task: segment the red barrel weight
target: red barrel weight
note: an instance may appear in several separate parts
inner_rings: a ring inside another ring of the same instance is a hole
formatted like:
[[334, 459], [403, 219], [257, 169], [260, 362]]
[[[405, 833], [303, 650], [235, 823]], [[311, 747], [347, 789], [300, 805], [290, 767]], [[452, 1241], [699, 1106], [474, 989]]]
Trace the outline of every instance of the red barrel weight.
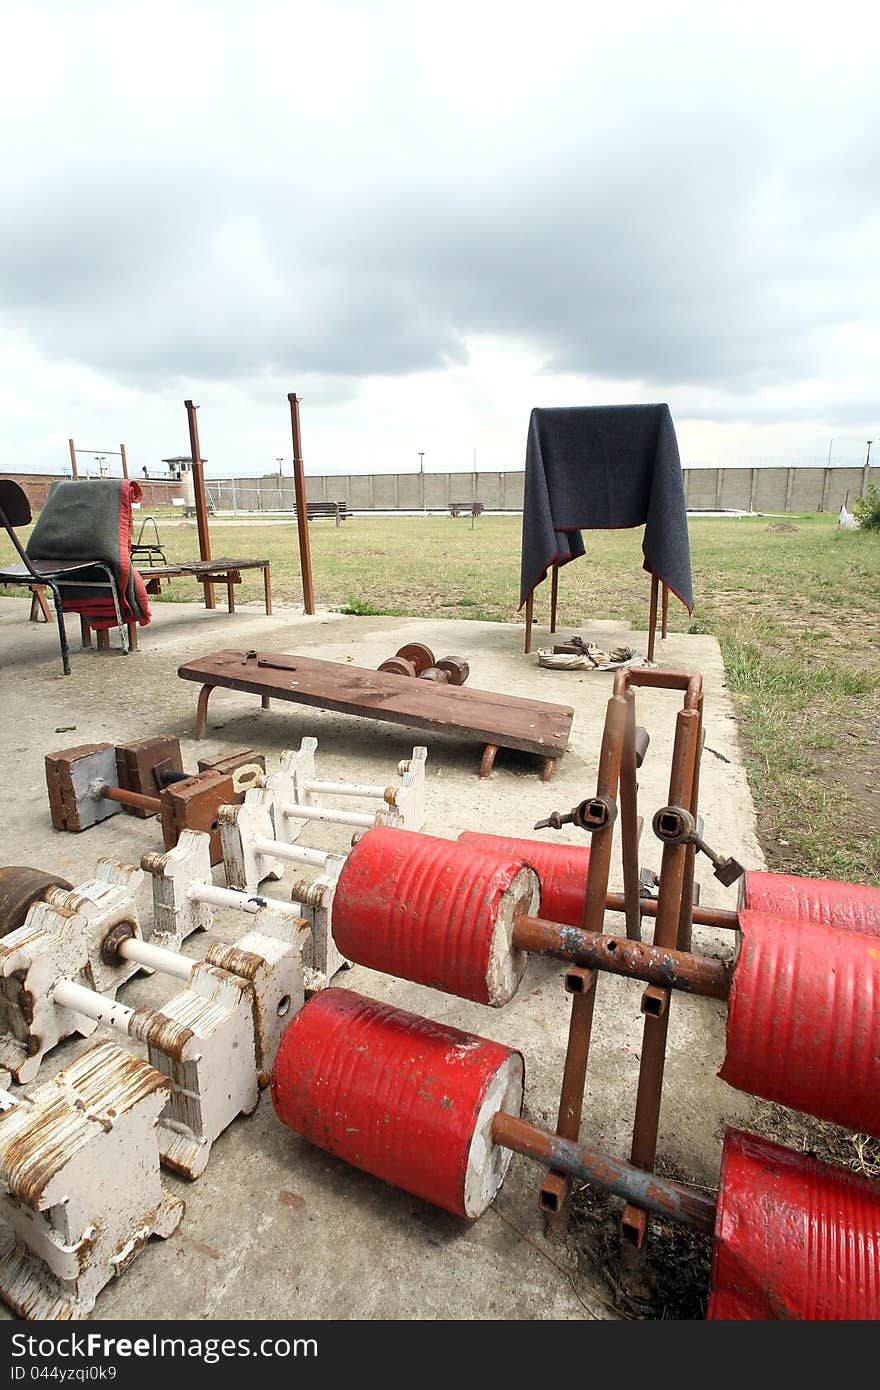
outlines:
[[522, 860], [535, 870], [540, 882], [540, 897], [539, 914], [543, 919], [580, 928], [583, 923], [584, 901], [590, 854], [590, 848], [560, 843], [552, 844], [526, 838], [510, 837], [466, 830], [459, 835], [458, 842], [469, 846], [476, 852], [486, 851], [510, 855]]
[[501, 1186], [512, 1152], [492, 1142], [491, 1121], [498, 1109], [519, 1116], [522, 1102], [524, 1066], [521, 1054], [500, 1044], [396, 1009], [348, 990], [333, 988], [317, 993], [292, 1020], [278, 1049], [271, 1088], [278, 1119], [310, 1142], [358, 1168], [470, 1221], [483, 1214]]
[[835, 1319], [880, 1319], [880, 1185], [846, 1169], [817, 1160], [742, 1131], [727, 1128], [723, 1147], [708, 1315], [708, 1320]]
[[745, 909], [739, 913], [741, 941], [729, 995], [726, 1056], [719, 1075], [735, 1088], [880, 1138], [880, 953], [869, 936], [808, 922], [780, 918]]
[[765, 912], [780, 917], [793, 918], [880, 936], [880, 888], [866, 885], [749, 870], [744, 876], [740, 893], [740, 906], [745, 909]]
[[474, 854], [471, 848], [453, 841], [388, 827], [370, 828], [350, 853], [338, 878], [333, 905], [333, 934], [339, 949], [348, 960], [497, 1008], [514, 996], [525, 969], [526, 955], [510, 945], [516, 911], [532, 913], [537, 907], [539, 891], [537, 875], [515, 855]]

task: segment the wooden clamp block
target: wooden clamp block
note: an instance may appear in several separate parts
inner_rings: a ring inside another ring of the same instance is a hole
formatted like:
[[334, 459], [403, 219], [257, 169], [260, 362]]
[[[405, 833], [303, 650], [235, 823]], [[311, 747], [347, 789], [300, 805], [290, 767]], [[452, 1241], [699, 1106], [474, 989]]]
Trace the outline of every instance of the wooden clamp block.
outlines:
[[25, 924], [0, 940], [0, 1029], [0, 1066], [6, 1067], [20, 1084], [32, 1080], [37, 1074], [43, 1056], [65, 1038], [76, 1032], [89, 1037], [97, 1024], [55, 1003], [51, 997], [52, 986], [62, 977], [71, 978], [86, 987], [92, 987], [89, 975], [89, 923], [83, 914], [65, 906], [57, 906], [39, 900], [30, 908]]
[[18, 1316], [29, 1319], [68, 1319], [85, 1317], [93, 1310], [98, 1293], [113, 1278], [122, 1274], [153, 1236], [167, 1237], [177, 1227], [185, 1209], [182, 1201], [162, 1193], [156, 1124], [167, 1098], [169, 1081], [146, 1062], [105, 1040], [25, 1096], [0, 1095], [0, 1164], [3, 1192], [0, 1205], [14, 1241], [0, 1259], [0, 1296]]
[[298, 903], [311, 932], [303, 953], [303, 964], [307, 991], [313, 992], [328, 987], [336, 973], [350, 962], [339, 951], [332, 932], [332, 913], [336, 884], [345, 858], [339, 857], [328, 861], [324, 871], [312, 880], [300, 879], [293, 883], [291, 893]]
[[100, 859], [97, 864], [95, 876], [89, 881], [70, 890], [54, 887], [47, 889], [44, 895], [45, 901], [55, 908], [68, 909], [80, 914], [86, 920], [86, 982], [90, 988], [109, 998], [141, 968], [135, 963], [120, 959], [116, 953], [105, 952], [104, 945], [110, 935], [123, 927], [131, 937], [143, 939], [135, 897], [145, 876], [140, 868], [109, 859]]
[[[116, 746], [116, 757], [118, 785], [123, 789], [143, 795], [159, 798], [165, 786], [158, 775], [164, 771], [183, 774], [184, 770], [179, 740], [170, 736], [155, 736]], [[142, 818], [147, 818], [156, 813], [142, 807], [124, 807], [129, 814]]]
[[284, 876], [284, 861], [261, 845], [276, 841], [273, 814], [274, 797], [270, 788], [254, 788], [246, 794], [242, 804], [224, 806], [220, 812], [220, 831], [227, 881], [230, 887], [254, 893], [258, 891], [261, 882], [267, 879], [279, 880]]
[[214, 885], [211, 870], [208, 834], [185, 829], [174, 848], [164, 853], [149, 852], [142, 857], [141, 866], [152, 875], [154, 928], [150, 943], [178, 951], [182, 942], [195, 931], [209, 931], [213, 924], [214, 907], [230, 909], [245, 915], [250, 930], [272, 936], [279, 921], [298, 920], [298, 906], [290, 902]]
[[288, 1019], [302, 1006], [304, 996], [302, 951], [309, 932], [306, 922], [288, 919], [249, 933], [234, 947], [215, 942], [206, 961], [195, 965], [186, 989], [158, 1010], [137, 1009], [129, 1021], [129, 1033], [146, 1041], [150, 1063], [172, 1081], [172, 1093], [158, 1125], [158, 1137], [162, 1163], [180, 1176], [196, 1180], [207, 1166], [213, 1142], [239, 1114], [252, 1114], [259, 1100], [260, 1088], [268, 1084], [277, 1048]]
[[115, 746], [108, 743], [91, 743], [77, 746], [48, 755], [44, 759], [52, 824], [57, 830], [79, 832], [104, 819], [120, 812], [122, 807], [117, 803], [90, 793], [90, 785], [97, 779], [112, 786], [118, 785]]
[[235, 802], [235, 790], [232, 777], [217, 771], [209, 770], [173, 784], [163, 790], [161, 798], [161, 821], [165, 848], [170, 849], [176, 844], [181, 831], [188, 829], [206, 831], [211, 837], [210, 851], [212, 864], [220, 862], [223, 857], [219, 828], [218, 813], [221, 806]]
[[198, 759], [198, 772], [213, 770], [232, 776], [236, 793], [234, 801], [241, 802], [246, 791], [259, 783], [266, 770], [265, 756], [252, 749], [246, 749], [227, 754], [216, 760]]
[[24, 925], [0, 940], [0, 1065], [9, 1069], [21, 1084], [35, 1078], [43, 1057], [65, 1038], [75, 1033], [89, 1037], [97, 1023], [55, 1001], [52, 988], [64, 977], [113, 1000], [116, 990], [137, 971], [138, 965], [103, 953], [104, 942], [117, 927], [124, 926], [128, 935], [141, 939], [134, 895], [143, 877], [140, 869], [106, 860], [99, 862], [96, 877], [73, 891], [51, 886], [44, 899], [31, 905]]

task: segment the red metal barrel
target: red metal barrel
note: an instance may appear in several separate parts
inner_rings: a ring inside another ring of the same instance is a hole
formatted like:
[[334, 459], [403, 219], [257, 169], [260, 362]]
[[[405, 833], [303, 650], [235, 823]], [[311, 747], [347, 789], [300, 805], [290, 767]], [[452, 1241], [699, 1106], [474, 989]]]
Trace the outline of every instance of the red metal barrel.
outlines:
[[838, 1319], [880, 1319], [880, 1186], [846, 1169], [826, 1164], [752, 1135], [729, 1129], [725, 1134], [720, 1183], [710, 1296], [707, 1314], [709, 1320]]
[[740, 914], [741, 945], [733, 976], [728, 1009], [726, 1057], [719, 1075], [734, 1087], [874, 1136], [880, 1136], [880, 951], [873, 937], [806, 922], [778, 918], [745, 909]]
[[343, 956], [368, 967], [479, 1002], [499, 1006], [507, 1002], [516, 991], [525, 968], [525, 955], [510, 946], [516, 907], [532, 913], [538, 901], [538, 877], [514, 855], [475, 855], [472, 849], [452, 841], [387, 827], [378, 827], [367, 832], [349, 854], [338, 880], [334, 898], [332, 932]]
[[749, 871], [744, 876], [740, 902], [743, 908], [880, 936], [880, 888], [798, 876]]
[[458, 838], [458, 842], [481, 852], [486, 851], [512, 856], [525, 862], [537, 872], [540, 882], [540, 916], [547, 920], [580, 928], [583, 923], [584, 902], [590, 852], [588, 847], [559, 843], [553, 844], [525, 838], [517, 838], [466, 830]]
[[315, 995], [288, 1025], [277, 1054], [272, 1084], [273, 1104], [282, 1122], [315, 1145], [369, 1173], [468, 1220], [476, 1219], [495, 1197], [510, 1159], [510, 1151], [491, 1142], [491, 1120], [499, 1108], [519, 1116], [523, 1090], [523, 1062], [521, 1054], [494, 1042], [399, 1010], [347, 990], [332, 988]]

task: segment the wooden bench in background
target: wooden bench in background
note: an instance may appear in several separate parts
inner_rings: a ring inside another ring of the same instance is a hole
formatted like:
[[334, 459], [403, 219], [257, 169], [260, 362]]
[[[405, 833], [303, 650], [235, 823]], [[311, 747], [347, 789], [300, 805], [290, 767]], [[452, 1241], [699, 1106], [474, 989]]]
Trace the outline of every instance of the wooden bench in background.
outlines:
[[456, 517], [463, 515], [469, 515], [475, 517], [481, 515], [484, 509], [484, 504], [480, 501], [474, 501], [460, 502], [452, 501], [449, 505], [450, 516]]
[[338, 528], [340, 522], [351, 518], [353, 514], [348, 509], [346, 501], [320, 501], [318, 502], [307, 502], [307, 516], [308, 520], [325, 517], [333, 517]]

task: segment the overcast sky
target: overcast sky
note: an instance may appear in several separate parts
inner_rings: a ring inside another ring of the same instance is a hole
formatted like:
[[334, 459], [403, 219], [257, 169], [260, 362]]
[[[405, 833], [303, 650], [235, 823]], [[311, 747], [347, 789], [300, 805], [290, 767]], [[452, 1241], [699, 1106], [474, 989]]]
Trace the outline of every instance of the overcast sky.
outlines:
[[210, 475], [270, 471], [279, 455], [291, 466], [287, 391], [300, 392], [308, 472], [413, 469], [471, 468], [521, 468], [531, 406], [668, 400], [686, 463], [816, 459], [860, 459], [880, 424], [880, 74], [877, 4], [555, 3], [285, 3], [0, 3], [3, 197], [0, 201], [0, 468], [56, 468], [67, 462], [67, 436], [90, 448], [127, 447], [133, 470], [189, 449], [183, 398], [199, 401], [201, 440]]

